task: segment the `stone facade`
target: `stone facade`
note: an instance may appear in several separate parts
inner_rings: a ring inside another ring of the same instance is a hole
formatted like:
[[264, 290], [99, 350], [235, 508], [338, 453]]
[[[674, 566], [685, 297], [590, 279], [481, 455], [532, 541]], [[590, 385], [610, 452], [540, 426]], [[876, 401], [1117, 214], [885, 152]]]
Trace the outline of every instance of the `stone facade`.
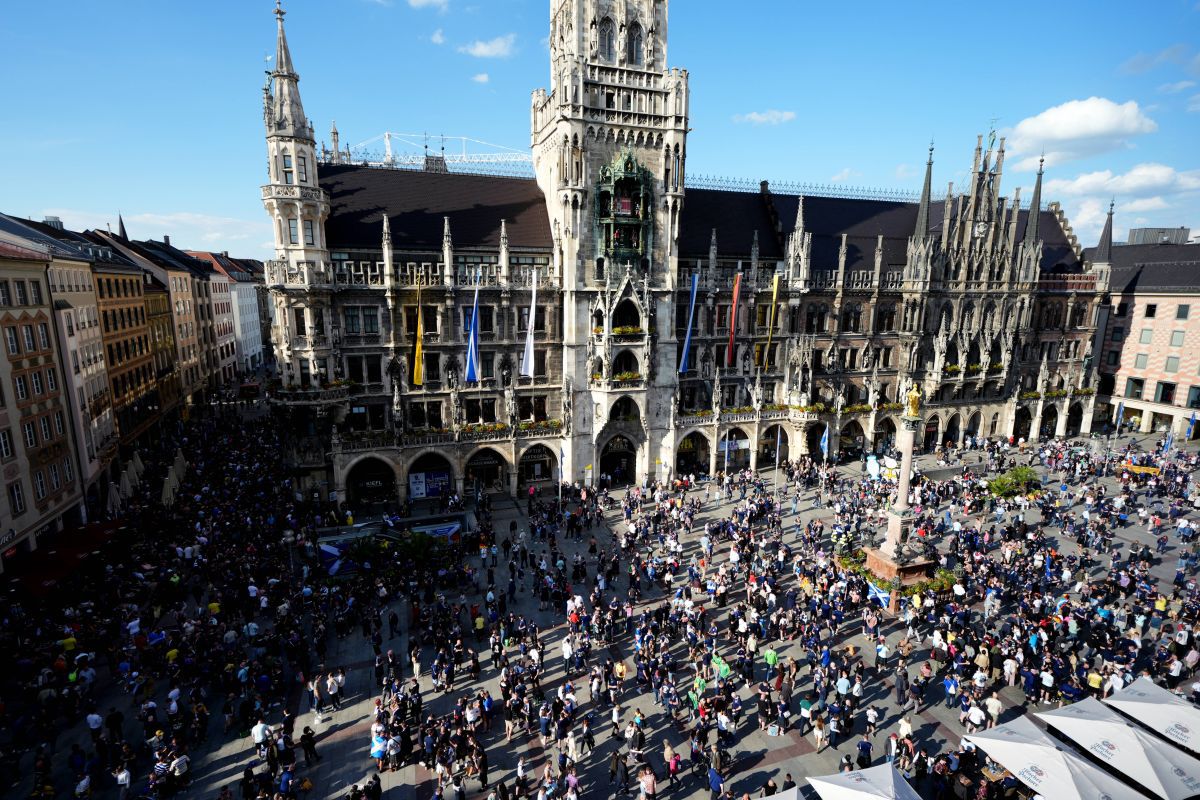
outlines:
[[[774, 191], [766, 181], [753, 192], [690, 187], [685, 177], [690, 100], [688, 72], [667, 66], [667, 2], [566, 0], [551, 5], [551, 86], [532, 95], [531, 139], [535, 181], [446, 173], [444, 164], [408, 171], [350, 164], [337, 146], [318, 155], [279, 13], [275, 69], [263, 94], [270, 181], [261, 192], [275, 229], [277, 255], [265, 268], [274, 308], [273, 343], [282, 385], [275, 396], [308, 435], [293, 455], [309, 490], [358, 501], [492, 486], [512, 492], [532, 481], [594, 480], [603, 474], [635, 479], [767, 465], [776, 458], [814, 452], [827, 429], [831, 455], [887, 449], [898, 428], [899, 398], [915, 383], [926, 399], [920, 449], [960, 443], [968, 435], [1025, 437], [1042, 428], [1060, 435], [1088, 430], [1093, 402], [1091, 347], [1108, 273], [1087, 267], [1061, 207], [1041, 203], [1041, 170], [1030, 203], [1002, 194], [1004, 140], [978, 138], [968, 185], [934, 198], [932, 148], [919, 201]], [[476, 291], [480, 306], [481, 380], [465, 383], [466, 328]], [[536, 278], [533, 374], [520, 374]], [[411, 381], [419, 315], [425, 382]]]

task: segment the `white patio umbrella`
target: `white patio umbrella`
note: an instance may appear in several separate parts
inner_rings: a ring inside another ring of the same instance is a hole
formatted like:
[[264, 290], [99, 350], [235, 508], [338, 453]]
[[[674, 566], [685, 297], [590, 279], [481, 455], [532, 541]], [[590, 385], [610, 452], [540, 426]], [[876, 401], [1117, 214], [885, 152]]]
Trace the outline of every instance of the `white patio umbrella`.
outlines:
[[145, 467], [138, 451], [135, 451], [132, 458], [132, 463], [138, 476], [141, 477], [144, 473]]
[[140, 478], [131, 461], [126, 467], [125, 472], [129, 479], [131, 486], [136, 487], [140, 485]]
[[1142, 677], [1123, 689], [1110, 695], [1104, 702], [1166, 738], [1194, 752], [1200, 751], [1200, 709], [1155, 683], [1149, 677]]
[[1036, 715], [1076, 743], [1084, 751], [1136, 782], [1156, 796], [1170, 800], [1178, 800], [1200, 794], [1200, 760], [1190, 756], [1146, 730], [1134, 724], [1096, 699], [1090, 697], [1071, 705]]
[[123, 472], [120, 477], [119, 484], [120, 497], [123, 499], [128, 499], [131, 495], [131, 485], [129, 479], [128, 474]]
[[886, 798], [886, 800], [921, 800], [917, 793], [891, 764], [883, 764], [866, 769], [817, 777], [810, 776], [806, 778], [823, 800], [864, 800], [868, 798]]
[[164, 480], [164, 485], [170, 484], [173, 491], [178, 488], [178, 479], [176, 475], [174, 465], [168, 468], [167, 476]]
[[173, 464], [177, 477], [178, 478], [185, 474], [187, 465], [187, 463], [183, 455], [182, 450], [177, 450], [177, 452]]
[[1003, 725], [965, 736], [963, 740], [973, 744], [1011, 772], [1017, 779], [1045, 797], [1054, 800], [1093, 800], [1104, 797], [1114, 800], [1140, 800], [1146, 796], [1090, 763], [1053, 737], [1037, 728], [1030, 718], [1023, 716]]
[[173, 504], [175, 491], [170, 481], [164, 481], [161, 497], [161, 502], [164, 507], [171, 507]]

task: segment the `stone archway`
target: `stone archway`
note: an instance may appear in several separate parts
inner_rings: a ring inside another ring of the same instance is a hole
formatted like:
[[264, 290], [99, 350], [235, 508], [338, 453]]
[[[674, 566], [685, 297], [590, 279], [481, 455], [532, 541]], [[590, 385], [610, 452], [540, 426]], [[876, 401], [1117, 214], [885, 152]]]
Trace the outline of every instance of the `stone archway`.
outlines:
[[[824, 454], [821, 448], [821, 441], [824, 436], [828, 426], [823, 422], [812, 422], [807, 425], [804, 432], [805, 441], [809, 456], [816, 460], [823, 460]], [[831, 458], [835, 455], [830, 453]]]
[[464, 472], [464, 492], [468, 496], [480, 491], [492, 491], [507, 492], [509, 464], [504, 455], [491, 447], [483, 447], [472, 453], [465, 463]]
[[1022, 406], [1017, 409], [1015, 416], [1013, 432], [1014, 440], [1024, 439], [1029, 442], [1032, 425], [1032, 413], [1028, 406]]
[[406, 476], [408, 498], [415, 500], [447, 496], [455, 491], [455, 474], [451, 463], [445, 456], [433, 451], [427, 451], [416, 458], [408, 468]]
[[1057, 426], [1059, 413], [1056, 405], [1051, 403], [1044, 406], [1042, 413], [1039, 435], [1043, 436], [1054, 436]]
[[922, 442], [922, 446], [925, 452], [931, 452], [937, 448], [940, 443], [941, 422], [938, 416], [934, 415], [926, 420]]
[[722, 433], [718, 449], [718, 468], [728, 472], [748, 468], [750, 463], [750, 448], [754, 444], [744, 430], [738, 427], [734, 427]]
[[850, 420], [842, 427], [839, 438], [839, 451], [848, 458], [856, 458], [862, 455], [866, 444], [865, 431], [861, 423], [857, 420]]
[[777, 457], [780, 463], [789, 460], [790, 442], [790, 433], [784, 425], [776, 424], [767, 427], [763, 430], [759, 438], [758, 468], [773, 468]]
[[395, 502], [398, 497], [395, 470], [390, 463], [376, 456], [367, 456], [354, 463], [347, 472], [345, 483], [348, 503], [359, 506]]
[[1077, 436], [1081, 433], [1084, 411], [1082, 403], [1076, 402], [1071, 405], [1068, 412], [1066, 426], [1066, 436], [1071, 437]]
[[883, 453], [895, 447], [897, 428], [896, 423], [890, 418], [885, 418], [879, 425], [876, 432], [874, 447], [876, 454]]
[[968, 417], [965, 434], [972, 437], [976, 437], [980, 435], [981, 413], [977, 410]]
[[710, 441], [706, 434], [699, 431], [693, 431], [681, 439], [676, 448], [676, 475], [686, 475], [692, 473], [707, 474], [710, 466]]
[[535, 444], [521, 454], [518, 467], [518, 477], [521, 482], [526, 485], [533, 483], [553, 482], [559, 471], [558, 461], [551, 449], [541, 444]]
[[601, 475], [608, 475], [613, 485], [620, 485], [635, 482], [636, 478], [636, 465], [638, 445], [628, 437], [620, 434], [610, 437], [600, 450], [599, 469]]
[[945, 436], [943, 437], [947, 446], [957, 446], [959, 442], [961, 434], [961, 417], [958, 413], [954, 413], [949, 419]]

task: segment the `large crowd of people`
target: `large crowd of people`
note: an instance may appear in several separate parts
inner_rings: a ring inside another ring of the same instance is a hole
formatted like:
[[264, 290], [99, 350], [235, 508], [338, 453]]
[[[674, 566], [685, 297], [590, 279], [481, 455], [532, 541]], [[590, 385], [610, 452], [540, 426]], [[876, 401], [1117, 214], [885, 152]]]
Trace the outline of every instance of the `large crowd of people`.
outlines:
[[[783, 463], [779, 480], [743, 470], [610, 490], [571, 485], [558, 492], [523, 495], [520, 518], [497, 524], [487, 501], [476, 506], [477, 527], [456, 548], [422, 556], [386, 550], [372, 567], [333, 581], [299, 550], [327, 520], [304, 505], [282, 478], [282, 428], [268, 418], [225, 415], [182, 426], [147, 457], [152, 474], [182, 451], [190, 463], [174, 506], [164, 509], [149, 489], [130, 503], [127, 531], [115, 538], [104, 564], [47, 597], [5, 605], [4, 722], [13, 732], [8, 755], [27, 742], [36, 786], [57, 794], [51, 767], [65, 765], [79, 797], [101, 788], [165, 798], [188, 784], [197, 748], [213, 746], [212, 737], [244, 737], [249, 743], [241, 780], [223, 788], [223, 797], [292, 799], [310, 788], [326, 715], [346, 702], [347, 670], [327, 658], [331, 641], [360, 636], [374, 657], [370, 719], [362, 733], [365, 779], [352, 787], [349, 800], [379, 800], [382, 775], [417, 763], [434, 799], [555, 800], [634, 790], [645, 800], [685, 782], [719, 800], [747, 788], [752, 771], [738, 759], [738, 746], [751, 731], [807, 739], [816, 752], [835, 747], [843, 770], [892, 761], [925, 797], [1000, 798], [1015, 782], [985, 768], [983, 753], [921, 734], [918, 715], [941, 703], [967, 733], [995, 725], [1012, 712], [1012, 686], [1025, 706], [1060, 704], [1116, 691], [1141, 674], [1196, 696], [1197, 564], [1195, 455], [1125, 445], [1115, 452], [1054, 440], [1036, 446], [975, 439], [952, 476], [914, 481], [912, 535], [938, 570], [935, 583], [891, 601], [897, 587], [882, 586], [861, 567], [861, 549], [879, 541], [896, 485], [886, 476], [801, 458]], [[1001, 493], [991, 479], [1012, 466], [1031, 466], [1036, 480]], [[64, 753], [55, 743], [70, 726], [86, 726], [90, 739]], [[134, 697], [129, 716], [104, 699], [121, 691]], [[1175, 579], [1159, 583], [1151, 570], [1169, 556]], [[767, 795], [780, 788], [772, 778], [752, 789]], [[594, 784], [607, 766], [608, 788]]]

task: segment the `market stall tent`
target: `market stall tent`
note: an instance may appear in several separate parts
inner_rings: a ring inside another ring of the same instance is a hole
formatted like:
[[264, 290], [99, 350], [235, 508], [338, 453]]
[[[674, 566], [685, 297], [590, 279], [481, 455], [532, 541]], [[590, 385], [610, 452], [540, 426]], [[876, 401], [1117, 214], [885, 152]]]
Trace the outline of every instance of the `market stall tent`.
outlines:
[[883, 764], [872, 768], [817, 777], [807, 777], [809, 782], [823, 800], [865, 800], [869, 798], [884, 798], [888, 800], [922, 800], [892, 764]]
[[965, 736], [963, 740], [974, 745], [1011, 772], [1018, 780], [1050, 800], [1095, 800], [1100, 797], [1115, 800], [1142, 800], [1146, 795], [1103, 771], [1040, 729], [1027, 717], [1018, 717], [1011, 722]]
[[1200, 750], [1200, 739], [1196, 738], [1200, 730], [1200, 709], [1157, 684], [1147, 677], [1142, 677], [1123, 689], [1110, 695], [1104, 702], [1173, 742], [1194, 752]]
[[1155, 795], [1166, 800], [1179, 800], [1200, 795], [1200, 761], [1123, 717], [1094, 698], [1089, 697], [1071, 705], [1037, 714], [1042, 720], [1073, 741], [1084, 751], [1137, 783]]

